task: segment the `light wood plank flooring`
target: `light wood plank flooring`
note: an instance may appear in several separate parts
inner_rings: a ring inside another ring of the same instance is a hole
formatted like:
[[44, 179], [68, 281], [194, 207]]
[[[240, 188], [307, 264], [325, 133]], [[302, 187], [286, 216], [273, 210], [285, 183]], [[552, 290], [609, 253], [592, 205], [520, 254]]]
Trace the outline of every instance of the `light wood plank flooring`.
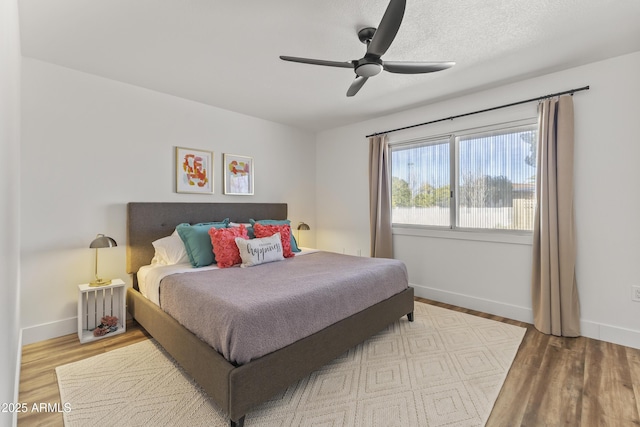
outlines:
[[[629, 348], [587, 338], [560, 338], [541, 334], [528, 324], [420, 298], [415, 298], [423, 302], [527, 328], [526, 334], [486, 426], [626, 426], [640, 426], [640, 350]], [[80, 344], [75, 334], [23, 346], [19, 401], [27, 403], [29, 408], [35, 403], [60, 403], [55, 367], [151, 338], [136, 322], [128, 322], [126, 333], [87, 344]], [[28, 412], [19, 414], [18, 426], [62, 426], [62, 413]]]

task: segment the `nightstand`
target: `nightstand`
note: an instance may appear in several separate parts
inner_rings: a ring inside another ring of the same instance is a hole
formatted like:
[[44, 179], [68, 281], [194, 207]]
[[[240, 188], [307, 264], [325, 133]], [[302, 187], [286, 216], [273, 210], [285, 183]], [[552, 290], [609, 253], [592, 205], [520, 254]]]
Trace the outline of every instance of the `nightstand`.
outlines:
[[[81, 343], [85, 343], [123, 333], [126, 329], [126, 287], [124, 281], [120, 279], [113, 279], [110, 285], [95, 287], [91, 287], [87, 284], [78, 285], [78, 336]], [[117, 330], [98, 337], [94, 336], [93, 331], [101, 322], [102, 316], [114, 316], [118, 318], [117, 325]]]

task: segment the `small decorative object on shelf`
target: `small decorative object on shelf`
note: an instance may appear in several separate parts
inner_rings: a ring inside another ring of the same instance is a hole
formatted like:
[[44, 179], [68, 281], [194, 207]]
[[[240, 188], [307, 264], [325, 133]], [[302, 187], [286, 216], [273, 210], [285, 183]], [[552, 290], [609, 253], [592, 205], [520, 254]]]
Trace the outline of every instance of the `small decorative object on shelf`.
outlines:
[[101, 318], [101, 322], [93, 331], [93, 336], [96, 337], [103, 336], [111, 332], [117, 331], [118, 327], [118, 318], [114, 316], [105, 316]]
[[126, 331], [126, 287], [124, 282], [120, 279], [113, 279], [109, 285], [104, 285], [100, 287], [93, 287], [88, 284], [78, 285], [78, 336], [81, 343], [85, 343], [113, 335], [119, 334]]

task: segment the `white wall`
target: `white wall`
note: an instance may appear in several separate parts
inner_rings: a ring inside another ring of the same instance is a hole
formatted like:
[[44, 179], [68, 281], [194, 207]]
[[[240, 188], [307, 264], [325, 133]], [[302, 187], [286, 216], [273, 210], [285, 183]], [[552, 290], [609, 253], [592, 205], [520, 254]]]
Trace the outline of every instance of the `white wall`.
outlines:
[[[19, 250], [20, 240], [19, 232], [20, 224], [20, 181], [19, 177], [20, 141], [20, 51], [18, 9], [16, 0], [0, 0], [0, 202], [0, 282], [2, 290], [2, 307], [0, 311], [0, 322], [2, 329], [0, 336], [0, 403], [17, 402], [19, 368], [21, 351], [19, 314], [20, 268]], [[16, 423], [15, 414], [2, 411], [0, 415], [0, 425], [5, 427]]]
[[[640, 147], [637, 141], [640, 130], [637, 101], [640, 90], [640, 52], [481, 92], [471, 95], [336, 129], [317, 134], [317, 244], [319, 248], [355, 254], [361, 249], [363, 256], [369, 253], [368, 186], [367, 175], [368, 144], [365, 136], [370, 133], [410, 125], [588, 85], [591, 90], [574, 94], [576, 140], [575, 147], [575, 202], [578, 251], [576, 268], [581, 305], [582, 333], [587, 336], [640, 348], [640, 303], [631, 301], [631, 285], [640, 285], [637, 265], [640, 258], [640, 199], [638, 195]], [[418, 295], [525, 321], [532, 321], [529, 284], [531, 269], [531, 245], [521, 239], [511, 243], [442, 238], [435, 233], [430, 237], [395, 233], [394, 238], [395, 257], [407, 263], [410, 279]], [[391, 140], [403, 140], [457, 129], [536, 116], [536, 103], [391, 134]]]
[[[315, 188], [314, 138], [312, 134], [281, 125], [68, 69], [29, 58], [23, 58], [22, 195], [22, 320], [24, 344], [76, 331], [77, 284], [88, 282], [93, 276], [94, 252], [87, 247], [98, 232], [108, 235], [118, 241], [118, 248], [100, 250], [100, 272], [103, 277], [130, 279], [125, 272], [125, 247], [126, 204], [131, 201], [254, 202], [287, 202], [292, 222], [305, 221], [315, 228], [315, 198], [311, 189]], [[174, 146], [214, 150], [215, 195], [175, 194]], [[255, 196], [226, 196], [222, 194], [222, 156], [224, 152], [254, 157], [256, 175]], [[313, 245], [313, 233], [306, 233], [304, 242]]]

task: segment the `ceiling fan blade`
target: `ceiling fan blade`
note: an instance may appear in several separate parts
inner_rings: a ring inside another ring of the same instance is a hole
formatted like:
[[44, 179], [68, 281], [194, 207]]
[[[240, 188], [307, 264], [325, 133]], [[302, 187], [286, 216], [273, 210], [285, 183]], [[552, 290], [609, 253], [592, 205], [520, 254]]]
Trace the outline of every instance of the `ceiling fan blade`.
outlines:
[[406, 4], [406, 0], [391, 0], [380, 23], [372, 39], [367, 48], [367, 54], [377, 55], [379, 57], [383, 55], [388, 49], [393, 41], [398, 31], [402, 21]]
[[284, 56], [280, 56], [280, 59], [287, 61], [302, 63], [316, 65], [328, 66], [333, 67], [349, 68], [353, 69], [353, 63], [349, 61], [350, 62], [343, 62], [322, 60], [305, 58], [298, 57]]
[[347, 97], [351, 97], [358, 93], [358, 92], [362, 87], [368, 79], [368, 77], [357, 76], [353, 82], [352, 83], [347, 92]]
[[393, 73], [406, 74], [415, 74], [435, 72], [447, 69], [455, 65], [455, 62], [420, 62], [398, 61], [383, 61], [383, 70]]

